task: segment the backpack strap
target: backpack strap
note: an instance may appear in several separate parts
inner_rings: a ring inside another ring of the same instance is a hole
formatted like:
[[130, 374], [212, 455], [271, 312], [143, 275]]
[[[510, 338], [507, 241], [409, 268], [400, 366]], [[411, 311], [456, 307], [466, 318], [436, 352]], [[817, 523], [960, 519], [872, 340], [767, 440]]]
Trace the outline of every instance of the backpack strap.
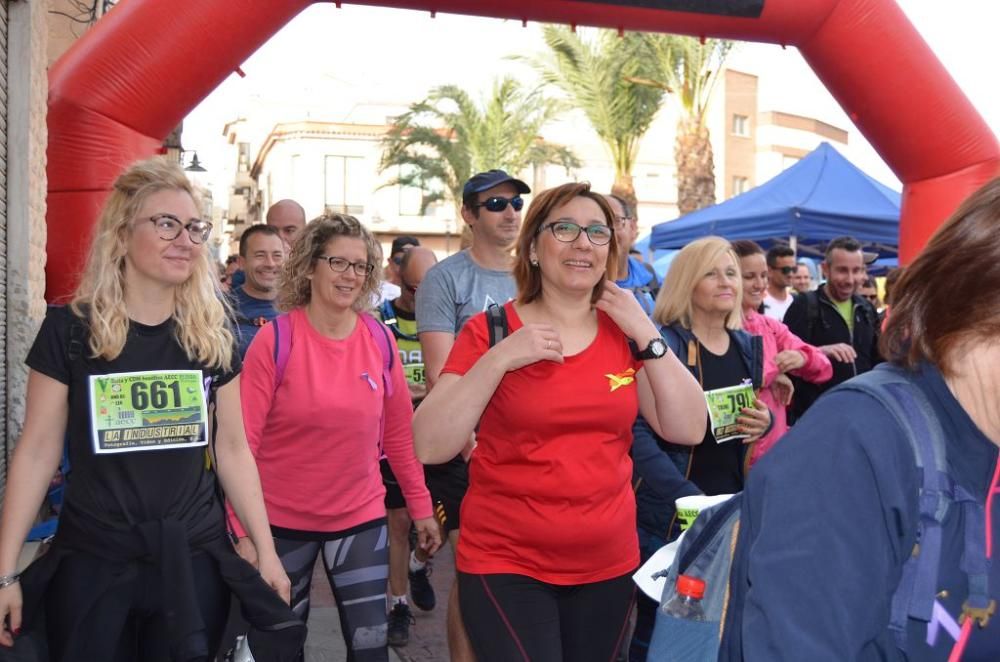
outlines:
[[409, 334], [404, 332], [400, 327], [399, 318], [392, 304], [389, 300], [383, 300], [379, 308], [379, 315], [383, 324], [389, 328], [397, 339], [418, 342], [419, 338], [417, 334]]
[[818, 290], [811, 290], [804, 293], [806, 304], [806, 312], [807, 328], [810, 339], [815, 339], [816, 325], [819, 321], [820, 316], [819, 303], [819, 297]]
[[289, 313], [282, 313], [273, 320], [274, 334], [274, 342], [273, 357], [275, 369], [274, 382], [274, 391], [276, 392], [283, 379], [284, 373], [288, 363], [291, 349], [292, 336], [291, 319]]
[[86, 329], [82, 320], [73, 315], [69, 330], [69, 336], [67, 344], [67, 355], [70, 362], [74, 363], [83, 357], [85, 347]]
[[985, 509], [967, 490], [955, 485], [947, 472], [947, 460], [944, 434], [929, 402], [921, 390], [896, 367], [881, 366], [838, 387], [863, 392], [875, 398], [889, 410], [905, 433], [922, 476], [918, 497], [919, 517], [917, 543], [910, 558], [904, 563], [901, 580], [892, 600], [889, 625], [900, 649], [905, 651], [907, 620], [911, 618], [931, 622], [935, 603], [942, 542], [942, 523], [953, 501], [963, 509], [964, 531], [964, 548], [960, 566], [968, 578], [969, 597], [963, 608], [964, 615], [981, 621], [988, 620], [991, 608], [988, 592], [988, 567], [985, 545]]
[[764, 356], [763, 337], [758, 335], [753, 335], [750, 337], [751, 359], [751, 379], [754, 390], [758, 390], [763, 387], [764, 377]]
[[[384, 391], [383, 399], [389, 399], [393, 394], [393, 385], [391, 372], [395, 359], [395, 353], [392, 349], [386, 325], [367, 312], [358, 313], [379, 349], [382, 356], [382, 380]], [[384, 448], [385, 410], [384, 405], [379, 420], [378, 450], [380, 458], [384, 457]]]
[[386, 397], [391, 397], [393, 393], [393, 385], [391, 373], [395, 359], [395, 353], [392, 349], [386, 325], [367, 312], [358, 313], [375, 342], [379, 347], [383, 359], [382, 372], [382, 379]]
[[493, 347], [509, 335], [509, 326], [505, 309], [502, 305], [495, 303], [491, 303], [487, 308], [485, 312], [489, 334], [489, 347]]

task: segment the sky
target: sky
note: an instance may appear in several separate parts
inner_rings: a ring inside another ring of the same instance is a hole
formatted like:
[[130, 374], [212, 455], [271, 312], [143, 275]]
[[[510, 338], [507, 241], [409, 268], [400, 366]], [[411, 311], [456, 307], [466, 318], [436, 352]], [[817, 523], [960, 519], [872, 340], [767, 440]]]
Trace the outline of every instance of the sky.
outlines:
[[[291, 105], [299, 110], [299, 119], [311, 118], [329, 121], [362, 121], [355, 99], [367, 107], [384, 105], [393, 115], [403, 109], [401, 105], [422, 99], [433, 86], [455, 83], [473, 92], [485, 92], [496, 76], [508, 74], [530, 81], [535, 73], [507, 56], [539, 52], [542, 47], [539, 24], [441, 14], [432, 19], [428, 13], [344, 4], [321, 3], [309, 7], [278, 32], [242, 65], [245, 77], [232, 74], [184, 120], [183, 147], [196, 152], [209, 170], [200, 180], [212, 189], [216, 200], [225, 201], [233, 165], [221, 131], [225, 123], [275, 105]], [[1000, 135], [1000, 94], [995, 66], [999, 58], [996, 28], [1000, 23], [1000, 3], [995, 0], [899, 0], [900, 6], [995, 133]], [[759, 84], [759, 111], [775, 109], [812, 117], [851, 131], [846, 156], [874, 177], [898, 190], [899, 182], [848, 119], [794, 48], [783, 49], [773, 45], [742, 43], [730, 58], [731, 67], [762, 75]]]

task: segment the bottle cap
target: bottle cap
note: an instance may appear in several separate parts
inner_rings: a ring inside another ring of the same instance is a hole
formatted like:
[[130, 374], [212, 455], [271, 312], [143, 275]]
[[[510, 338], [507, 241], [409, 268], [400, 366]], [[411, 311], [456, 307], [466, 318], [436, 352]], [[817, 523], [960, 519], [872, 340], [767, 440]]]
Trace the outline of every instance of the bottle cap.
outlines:
[[705, 581], [698, 578], [684, 575], [679, 575], [676, 584], [676, 589], [679, 594], [699, 600], [704, 596], [706, 585]]

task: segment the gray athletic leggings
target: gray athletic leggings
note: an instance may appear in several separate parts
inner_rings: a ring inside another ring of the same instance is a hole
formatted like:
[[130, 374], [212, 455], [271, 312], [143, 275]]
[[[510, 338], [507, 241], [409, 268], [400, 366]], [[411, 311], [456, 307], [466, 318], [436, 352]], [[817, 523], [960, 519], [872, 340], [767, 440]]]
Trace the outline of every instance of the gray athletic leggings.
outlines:
[[308, 619], [310, 605], [309, 598], [313, 570], [318, 554], [322, 552], [323, 562], [338, 609], [343, 634], [348, 653], [347, 662], [388, 662], [386, 600], [385, 599], [388, 573], [388, 540], [386, 523], [384, 518], [322, 540], [299, 540], [279, 537], [279, 532], [275, 530], [275, 547], [291, 583], [291, 603], [293, 610], [305, 623]]

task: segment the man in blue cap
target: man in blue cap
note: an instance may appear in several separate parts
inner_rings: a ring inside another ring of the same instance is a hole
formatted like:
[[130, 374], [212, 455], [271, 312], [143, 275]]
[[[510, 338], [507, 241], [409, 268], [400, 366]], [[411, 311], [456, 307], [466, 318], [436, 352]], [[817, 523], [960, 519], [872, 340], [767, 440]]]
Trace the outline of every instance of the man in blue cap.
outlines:
[[[512, 264], [511, 250], [519, 232], [524, 201], [521, 195], [531, 193], [527, 184], [502, 170], [496, 169], [473, 175], [463, 188], [462, 217], [471, 230], [472, 242], [470, 247], [447, 258], [428, 271], [416, 293], [416, 314], [418, 335], [422, 350], [428, 391], [433, 388], [458, 333], [467, 320], [493, 303], [502, 304], [515, 297], [516, 287], [511, 274]], [[468, 485], [467, 459], [472, 444], [466, 451], [444, 465], [425, 466], [425, 474], [439, 520], [454, 549], [459, 537], [459, 507]], [[458, 611], [457, 592], [453, 586], [448, 606], [448, 638], [451, 661], [475, 660]]]

